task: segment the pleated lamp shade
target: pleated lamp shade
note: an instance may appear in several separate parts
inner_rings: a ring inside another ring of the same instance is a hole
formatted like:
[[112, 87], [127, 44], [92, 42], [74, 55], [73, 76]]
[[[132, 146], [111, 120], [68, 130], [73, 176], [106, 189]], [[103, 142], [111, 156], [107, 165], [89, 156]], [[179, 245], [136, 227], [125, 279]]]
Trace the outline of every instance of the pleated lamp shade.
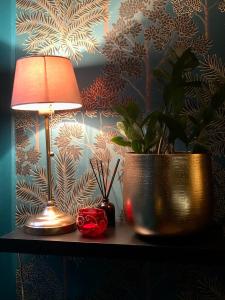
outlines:
[[53, 56], [29, 56], [17, 60], [14, 82], [11, 106], [13, 109], [34, 111], [57, 110], [62, 110], [75, 109], [81, 107], [82, 103], [78, 86], [73, 67], [71, 61], [65, 57]]

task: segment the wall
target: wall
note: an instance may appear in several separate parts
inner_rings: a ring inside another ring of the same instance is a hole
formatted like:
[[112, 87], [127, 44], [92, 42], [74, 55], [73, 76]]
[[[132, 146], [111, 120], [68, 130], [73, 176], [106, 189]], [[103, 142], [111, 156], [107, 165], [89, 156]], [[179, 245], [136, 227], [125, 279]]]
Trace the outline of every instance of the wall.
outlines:
[[[224, 59], [225, 37], [220, 34], [223, 27], [225, 5], [224, 1], [160, 0], [152, 0], [140, 1], [136, 0], [112, 1], [105, 0], [59, 1], [29, 1], [17, 0], [17, 57], [27, 54], [50, 54], [65, 55], [71, 58], [74, 64], [85, 107], [80, 113], [74, 112], [55, 114], [51, 122], [52, 130], [52, 146], [56, 156], [54, 165], [55, 171], [54, 177], [57, 185], [54, 190], [57, 206], [75, 216], [80, 206], [95, 206], [99, 199], [99, 193], [89, 166], [89, 158], [100, 158], [106, 164], [109, 158], [112, 167], [118, 157], [123, 158], [125, 150], [111, 144], [110, 139], [115, 133], [115, 117], [110, 108], [114, 103], [135, 100], [148, 112], [160, 104], [160, 94], [153, 76], [153, 69], [161, 64], [171, 47], [192, 47], [200, 59], [204, 78], [209, 81], [225, 78]], [[176, 266], [164, 265], [150, 264], [142, 265], [137, 262], [116, 262], [87, 260], [72, 258], [67, 261], [54, 260], [53, 265], [48, 258], [25, 257], [23, 269], [25, 274], [26, 288], [35, 287], [35, 282], [39, 281], [39, 289], [33, 289], [33, 295], [26, 291], [27, 299], [37, 298], [42, 299], [48, 295], [49, 299], [56, 297], [61, 299], [67, 285], [68, 299], [102, 299], [107, 296], [113, 299], [137, 299], [143, 291], [143, 297], [151, 296], [155, 299], [163, 299], [165, 289], [169, 299], [192, 299], [196, 296], [206, 300], [206, 295], [224, 295], [222, 290], [223, 276], [217, 275], [217, 270], [199, 269], [195, 266]], [[17, 204], [16, 218], [18, 226], [22, 225], [30, 214], [36, 213], [43, 208], [46, 188], [45, 172], [45, 151], [42, 146], [43, 132], [43, 123], [35, 114], [16, 114]], [[209, 130], [211, 151], [213, 155], [215, 186], [217, 201], [215, 217], [219, 223], [224, 221], [224, 173], [223, 164], [225, 124], [223, 120], [225, 112], [223, 108], [220, 112], [220, 121]], [[122, 162], [110, 198], [116, 206], [117, 220], [122, 219], [123, 215], [121, 196], [123, 163]], [[73, 202], [69, 196], [71, 187], [65, 183], [73, 181]], [[191, 101], [187, 107], [187, 112], [194, 111], [195, 107]], [[141, 279], [149, 277], [153, 280], [150, 286]], [[51, 284], [43, 278], [42, 273], [47, 274]], [[189, 280], [189, 286], [184, 285], [185, 280]], [[74, 274], [67, 278], [68, 271]], [[121, 269], [122, 263], [124, 270], [120, 277]], [[94, 274], [101, 274], [98, 280]], [[64, 275], [60, 264], [64, 265]], [[131, 277], [135, 272], [136, 278]]]
[[[15, 61], [15, 1], [1, 1], [0, 4], [1, 18], [0, 25], [0, 54], [1, 58], [0, 69], [0, 138], [0, 214], [0, 235], [11, 231], [15, 226], [15, 175], [15, 153], [14, 134], [11, 114], [10, 109], [11, 91], [14, 65]], [[4, 295], [4, 299], [15, 299], [16, 282], [15, 273], [15, 256], [7, 254], [0, 254], [1, 276], [0, 285], [1, 295]]]

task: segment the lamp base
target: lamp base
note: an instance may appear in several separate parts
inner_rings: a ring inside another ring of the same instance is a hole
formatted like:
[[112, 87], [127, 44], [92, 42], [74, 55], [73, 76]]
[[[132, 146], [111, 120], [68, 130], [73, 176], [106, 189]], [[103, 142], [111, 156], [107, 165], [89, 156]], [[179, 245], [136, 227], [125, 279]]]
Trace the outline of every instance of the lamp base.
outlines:
[[45, 209], [39, 214], [33, 216], [29, 218], [27, 222], [25, 223], [24, 228], [25, 232], [34, 235], [55, 235], [68, 233], [74, 231], [76, 228], [75, 223], [75, 219], [59, 210], [56, 206], [52, 205], [47, 205]]

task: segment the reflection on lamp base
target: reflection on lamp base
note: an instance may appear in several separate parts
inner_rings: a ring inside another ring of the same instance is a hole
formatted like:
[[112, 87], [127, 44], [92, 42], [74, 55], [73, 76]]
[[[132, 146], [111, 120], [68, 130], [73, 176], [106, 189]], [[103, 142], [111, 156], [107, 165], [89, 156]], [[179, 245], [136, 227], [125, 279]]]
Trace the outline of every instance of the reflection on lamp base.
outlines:
[[75, 223], [75, 219], [69, 215], [66, 214], [59, 210], [56, 206], [52, 205], [48, 205], [41, 213], [30, 217], [26, 223], [25, 222], [24, 228], [25, 232], [34, 235], [55, 235], [68, 233], [75, 230], [76, 228]]

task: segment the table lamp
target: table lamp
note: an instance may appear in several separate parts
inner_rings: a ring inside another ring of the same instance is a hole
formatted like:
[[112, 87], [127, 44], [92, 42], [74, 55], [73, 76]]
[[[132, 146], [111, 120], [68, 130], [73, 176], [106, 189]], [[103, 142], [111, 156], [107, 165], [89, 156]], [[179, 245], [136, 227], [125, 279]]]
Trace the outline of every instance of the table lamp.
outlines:
[[62, 110], [75, 109], [82, 106], [81, 99], [75, 75], [71, 61], [65, 57], [55, 56], [29, 56], [17, 60], [16, 66], [11, 105], [12, 109], [20, 110], [37, 111], [44, 117], [45, 123], [46, 148], [47, 166], [48, 200], [47, 205], [41, 213], [30, 217], [24, 226], [25, 231], [31, 234], [40, 235], [46, 235], [61, 234], [73, 231], [75, 228], [75, 219], [61, 211], [55, 206], [55, 202], [52, 196], [51, 175], [51, 156], [55, 155], [51, 152], [50, 145], [49, 116], [56, 110]]

